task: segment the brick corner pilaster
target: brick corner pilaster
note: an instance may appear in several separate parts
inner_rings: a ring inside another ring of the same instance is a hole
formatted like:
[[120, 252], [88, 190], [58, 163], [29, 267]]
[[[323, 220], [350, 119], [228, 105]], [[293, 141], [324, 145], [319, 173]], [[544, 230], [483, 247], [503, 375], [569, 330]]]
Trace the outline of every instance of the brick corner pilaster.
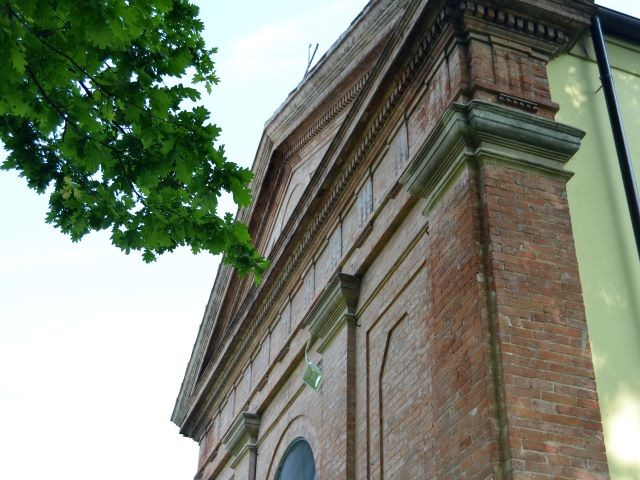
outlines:
[[[566, 192], [566, 182], [572, 174], [563, 167], [579, 147], [583, 132], [542, 117], [499, 105], [474, 100], [466, 104], [454, 104], [443, 116], [401, 180], [411, 193], [425, 199], [425, 215], [441, 216], [443, 198], [463, 184], [476, 200], [454, 208], [473, 208], [476, 227], [467, 245], [478, 245], [476, 254], [465, 257], [476, 270], [476, 288], [465, 290], [465, 295], [477, 295], [476, 315], [484, 319], [481, 323], [470, 321], [466, 323], [484, 343], [484, 354], [473, 357], [486, 363], [485, 395], [492, 406], [487, 409], [492, 419], [494, 444], [500, 466], [494, 472], [507, 478], [576, 478], [607, 479], [608, 475], [600, 414]], [[449, 221], [463, 221], [464, 213], [452, 214]], [[453, 321], [464, 312], [450, 313], [443, 320]], [[476, 347], [470, 342], [464, 355], [469, 357]], [[469, 455], [474, 454], [472, 444], [463, 446]]]

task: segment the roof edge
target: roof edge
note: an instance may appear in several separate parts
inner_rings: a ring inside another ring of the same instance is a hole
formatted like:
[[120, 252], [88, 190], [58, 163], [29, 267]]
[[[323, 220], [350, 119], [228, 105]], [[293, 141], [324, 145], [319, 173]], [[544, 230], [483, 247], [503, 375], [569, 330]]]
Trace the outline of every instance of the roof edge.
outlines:
[[640, 19], [599, 5], [597, 5], [596, 14], [601, 20], [605, 35], [613, 36], [636, 43], [640, 43]]

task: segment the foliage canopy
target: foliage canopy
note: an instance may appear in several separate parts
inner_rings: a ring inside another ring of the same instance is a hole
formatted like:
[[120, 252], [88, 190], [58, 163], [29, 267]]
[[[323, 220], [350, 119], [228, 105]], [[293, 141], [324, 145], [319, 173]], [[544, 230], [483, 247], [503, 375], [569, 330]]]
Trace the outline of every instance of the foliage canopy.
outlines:
[[204, 26], [198, 18], [198, 8], [185, 0], [31, 0], [0, 2], [0, 138], [9, 154], [1, 168], [17, 170], [38, 193], [50, 192], [47, 220], [76, 241], [91, 231], [110, 229], [112, 243], [127, 253], [141, 249], [145, 262], [153, 261], [157, 255], [187, 244], [194, 252], [225, 253], [225, 260], [243, 274], [253, 272], [259, 277], [268, 264], [251, 244], [247, 227], [228, 214], [220, 217], [216, 212], [221, 192], [230, 192], [238, 206], [247, 206], [251, 199], [248, 185], [253, 174], [226, 159], [223, 146], [214, 145], [221, 130], [209, 121], [209, 111], [202, 106], [186, 107], [200, 99], [199, 91], [180, 82], [188, 75], [209, 90], [218, 82], [211, 57], [216, 49], [207, 49], [201, 34]]

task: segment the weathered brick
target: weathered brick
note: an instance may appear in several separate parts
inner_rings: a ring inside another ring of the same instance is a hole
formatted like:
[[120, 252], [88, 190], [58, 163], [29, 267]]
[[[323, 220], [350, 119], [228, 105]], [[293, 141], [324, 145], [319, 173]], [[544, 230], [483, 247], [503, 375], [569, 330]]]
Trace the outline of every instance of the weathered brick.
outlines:
[[[228, 341], [227, 367], [222, 360], [187, 421], [188, 433], [204, 428], [198, 423], [215, 418], [208, 434], [203, 434], [199, 478], [272, 478], [291, 441], [303, 436], [313, 449], [318, 478], [346, 479], [385, 478], [518, 479], [607, 478], [607, 473], [597, 397], [566, 193], [566, 176], [555, 169], [531, 167], [547, 145], [523, 145], [520, 136], [498, 149], [466, 119], [465, 131], [430, 157], [426, 151], [458, 134], [448, 116], [477, 104], [471, 100], [503, 104], [504, 122], [513, 121], [515, 107], [552, 119], [557, 107], [551, 102], [545, 62], [562, 47], [542, 35], [545, 29], [529, 2], [516, 2], [510, 11], [465, 1], [455, 5], [460, 11], [432, 11], [443, 2], [426, 2], [425, 10], [403, 14], [408, 2], [373, 2], [362, 18], [344, 40], [353, 51], [338, 45], [291, 96], [267, 127], [271, 149], [260, 152], [257, 172], [267, 172], [252, 217], [270, 215], [267, 232], [254, 232], [260, 245], [273, 246], [272, 266], [263, 285], [225, 294], [239, 300], [223, 312], [238, 316], [238, 334]], [[221, 444], [238, 412], [247, 406], [261, 416], [257, 449], [238, 459]], [[346, 317], [331, 310], [342, 303], [322, 297], [337, 271], [360, 279], [357, 302]], [[306, 344], [318, 315], [327, 315], [334, 331], [315, 330], [308, 356], [323, 368], [323, 383], [318, 392], [302, 385]], [[534, 10], [554, 13], [554, 20], [573, 32], [589, 20], [580, 0], [575, 7], [539, 0]], [[388, 8], [398, 28], [395, 34], [367, 18]], [[418, 190], [411, 190], [412, 175], [426, 164], [431, 169]], [[358, 63], [334, 63], [336, 56]], [[327, 88], [320, 79], [336, 81]], [[552, 151], [551, 160], [566, 154]], [[217, 447], [223, 452], [209, 459]]]

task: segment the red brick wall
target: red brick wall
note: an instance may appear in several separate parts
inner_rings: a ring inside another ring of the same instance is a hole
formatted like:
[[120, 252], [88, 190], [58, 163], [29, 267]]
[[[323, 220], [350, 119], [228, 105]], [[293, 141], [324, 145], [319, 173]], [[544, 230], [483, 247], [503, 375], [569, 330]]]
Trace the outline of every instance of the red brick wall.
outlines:
[[[484, 160], [479, 168], [474, 161], [463, 163], [429, 211], [403, 191], [394, 194], [391, 187], [370, 218], [373, 226], [359, 248], [344, 248], [343, 270], [363, 277], [358, 307], [358, 327], [343, 326], [324, 352], [310, 352], [314, 361], [321, 361], [326, 377], [318, 393], [302, 385], [302, 354], [308, 333], [300, 327], [305, 307], [323, 288], [316, 284], [316, 294], [293, 309], [292, 330], [287, 333], [276, 321], [271, 334], [264, 337], [252, 367], [254, 373], [272, 372], [258, 394], [254, 387], [260, 378], [252, 376], [251, 410], [261, 413], [257, 469], [258, 479], [274, 472], [288, 443], [300, 433], [313, 445], [319, 478], [469, 478], [606, 478], [606, 465], [594, 380], [566, 198], [564, 176], [512, 167], [498, 160]], [[246, 402], [232, 395], [222, 410], [220, 439], [230, 421], [230, 401]], [[284, 356], [276, 360], [268, 345], [292, 344]], [[229, 459], [220, 456], [209, 470], [226, 473]], [[340, 221], [347, 223], [349, 216], [340, 215], [326, 229], [333, 233]], [[344, 206], [350, 209], [357, 207], [357, 200]], [[248, 396], [242, 387], [234, 395]], [[356, 236], [365, 226], [354, 226]], [[299, 282], [304, 285], [311, 269]], [[407, 134], [400, 128], [394, 135]], [[235, 469], [238, 476], [244, 462]]]
[[429, 276], [426, 291], [431, 300], [426, 320], [433, 347], [432, 365], [433, 379], [434, 440], [436, 447], [436, 473], [438, 478], [486, 478], [495, 473], [497, 461], [495, 418], [495, 402], [491, 377], [490, 339], [487, 324], [488, 316], [482, 264], [475, 176], [473, 171], [466, 168], [438, 205], [429, 215], [431, 243], [426, 253]]
[[[565, 188], [566, 174], [516, 165], [518, 161], [469, 153], [453, 173], [435, 169], [432, 176], [448, 178], [437, 198], [428, 200], [409, 196], [398, 180], [411, 162], [430, 161], [421, 150], [453, 101], [476, 99], [498, 102], [498, 92], [520, 98], [523, 103], [512, 104], [549, 118], [556, 110], [549, 96], [544, 57], [556, 47], [550, 43], [542, 53], [521, 42], [530, 41], [537, 49], [544, 41], [514, 34], [520, 43], [498, 36], [505, 31], [484, 23], [476, 17], [463, 19], [475, 35], [457, 35], [449, 24], [436, 52], [428, 58], [405, 97], [391, 106], [380, 133], [362, 127], [367, 139], [380, 135], [339, 194], [340, 198], [286, 282], [286, 287], [246, 354], [252, 359], [238, 366], [233, 385], [221, 400], [209, 434], [203, 439], [201, 478], [249, 478], [247, 459], [232, 459], [220, 444], [237, 413], [244, 407], [261, 415], [257, 452], [257, 478], [273, 478], [288, 444], [303, 435], [313, 448], [319, 479], [367, 479], [424, 478], [455, 479], [606, 479], [607, 471], [597, 398]], [[302, 322], [336, 270], [361, 277], [356, 326], [346, 321], [321, 353], [312, 347], [311, 359], [321, 363], [325, 376], [321, 389], [315, 392], [302, 384], [304, 350], [309, 332]], [[523, 147], [529, 164], [535, 163], [536, 145], [507, 146], [511, 153]], [[314, 141], [327, 146], [333, 139], [326, 132]], [[390, 74], [387, 87], [397, 92], [396, 78]], [[469, 151], [476, 146], [465, 136]], [[208, 461], [217, 447], [221, 453]], [[476, 34], [484, 28], [492, 34]], [[375, 104], [367, 115], [375, 116]]]
[[544, 174], [518, 171], [503, 165], [485, 164], [482, 168], [482, 205], [486, 221], [489, 266], [494, 291], [497, 338], [499, 344], [511, 462], [514, 478], [520, 478], [526, 471], [529, 478], [605, 478], [607, 471], [594, 375], [574, 246], [564, 178], [552, 177]]

